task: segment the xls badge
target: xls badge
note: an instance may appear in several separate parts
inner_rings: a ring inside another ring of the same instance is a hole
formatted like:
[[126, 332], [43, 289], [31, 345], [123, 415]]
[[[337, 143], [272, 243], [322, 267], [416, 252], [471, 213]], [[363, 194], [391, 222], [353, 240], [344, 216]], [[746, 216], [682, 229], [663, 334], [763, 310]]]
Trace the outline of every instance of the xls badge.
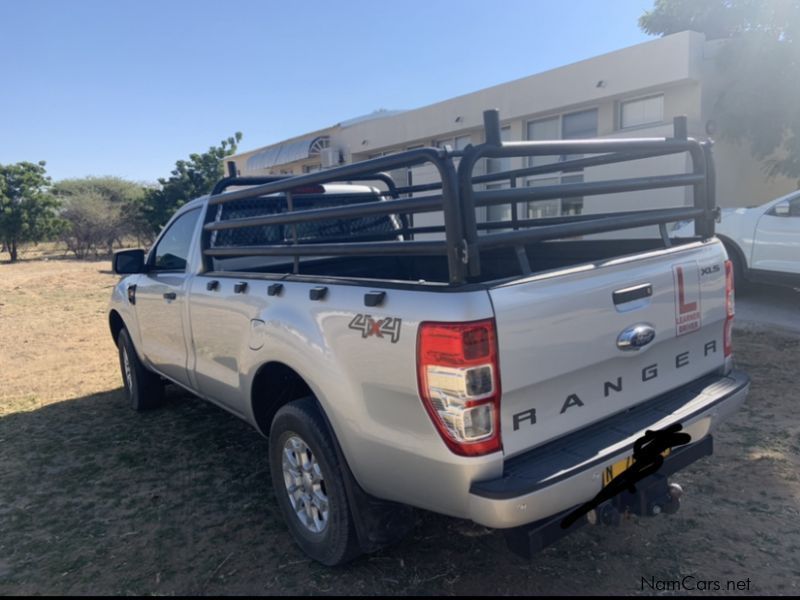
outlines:
[[363, 338], [374, 336], [381, 338], [388, 336], [392, 343], [396, 343], [399, 340], [402, 320], [399, 318], [389, 317], [379, 320], [375, 320], [371, 315], [361, 314], [357, 314], [351, 321], [348, 326], [351, 329], [360, 331]]

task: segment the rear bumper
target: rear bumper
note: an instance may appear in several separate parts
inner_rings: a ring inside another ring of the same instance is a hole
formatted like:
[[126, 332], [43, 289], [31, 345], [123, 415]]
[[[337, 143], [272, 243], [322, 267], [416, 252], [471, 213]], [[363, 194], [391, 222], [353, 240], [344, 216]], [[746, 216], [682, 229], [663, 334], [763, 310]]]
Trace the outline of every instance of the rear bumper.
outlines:
[[[661, 429], [677, 422], [682, 424], [683, 431], [691, 435], [693, 446], [708, 436], [720, 422], [741, 406], [748, 392], [750, 380], [745, 373], [735, 371], [726, 376], [711, 375], [569, 435], [507, 461], [501, 478], [472, 483], [469, 494], [470, 518], [477, 523], [494, 528], [516, 527], [551, 517], [592, 499], [602, 488], [603, 470], [632, 454], [634, 441], [643, 435], [647, 429]], [[705, 454], [680, 452], [698, 458]], [[682, 468], [690, 463], [675, 460]]]

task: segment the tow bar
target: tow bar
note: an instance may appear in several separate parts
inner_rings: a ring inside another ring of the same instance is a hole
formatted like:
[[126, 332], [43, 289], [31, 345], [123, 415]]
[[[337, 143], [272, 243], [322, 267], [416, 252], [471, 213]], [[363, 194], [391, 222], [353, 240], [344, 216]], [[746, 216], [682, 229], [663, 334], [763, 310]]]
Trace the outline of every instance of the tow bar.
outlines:
[[641, 480], [635, 486], [635, 493], [625, 491], [603, 503], [576, 521], [566, 529], [561, 526], [563, 519], [575, 509], [573, 508], [548, 518], [520, 527], [504, 530], [505, 539], [510, 550], [521, 557], [529, 559], [544, 548], [585, 525], [619, 526], [624, 515], [655, 516], [662, 514], [674, 514], [679, 510], [684, 492], [680, 484], [668, 482], [668, 476], [700, 458], [712, 454], [713, 444], [711, 436], [707, 436], [703, 441], [691, 445], [672, 455], [665, 462], [660, 471]]

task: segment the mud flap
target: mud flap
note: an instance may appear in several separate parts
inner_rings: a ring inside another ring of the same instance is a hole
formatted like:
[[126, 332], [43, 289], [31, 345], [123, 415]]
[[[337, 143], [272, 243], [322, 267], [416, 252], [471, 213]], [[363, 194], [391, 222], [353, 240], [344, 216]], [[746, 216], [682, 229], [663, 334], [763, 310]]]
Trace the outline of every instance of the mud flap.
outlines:
[[416, 518], [414, 509], [407, 505], [375, 498], [363, 490], [354, 478], [325, 412], [318, 403], [319, 409], [326, 423], [337, 453], [337, 457], [360, 547], [363, 553], [371, 553], [397, 542], [409, 534], [414, 527]]

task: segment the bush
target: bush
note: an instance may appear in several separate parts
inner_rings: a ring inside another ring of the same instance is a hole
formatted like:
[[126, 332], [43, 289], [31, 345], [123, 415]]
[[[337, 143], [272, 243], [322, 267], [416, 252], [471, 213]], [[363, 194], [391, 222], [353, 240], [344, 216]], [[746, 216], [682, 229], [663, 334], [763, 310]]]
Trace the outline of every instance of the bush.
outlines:
[[120, 208], [110, 203], [100, 193], [90, 192], [81, 195], [68, 197], [64, 202], [61, 217], [65, 223], [62, 235], [62, 239], [70, 252], [74, 253], [77, 258], [86, 258], [91, 252], [96, 256], [102, 252], [112, 253], [114, 244], [124, 236], [124, 224], [121, 218]]

